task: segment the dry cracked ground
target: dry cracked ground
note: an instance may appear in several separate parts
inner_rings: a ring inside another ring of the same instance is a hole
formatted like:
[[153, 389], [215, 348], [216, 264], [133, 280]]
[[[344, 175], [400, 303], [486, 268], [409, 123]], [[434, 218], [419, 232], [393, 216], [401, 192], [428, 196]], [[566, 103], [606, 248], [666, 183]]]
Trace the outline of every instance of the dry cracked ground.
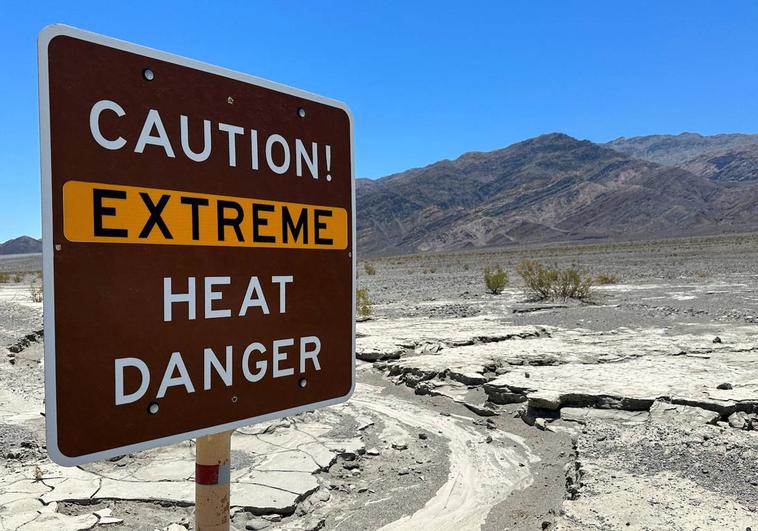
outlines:
[[[359, 286], [367, 288], [374, 304], [372, 318], [357, 325], [358, 386], [347, 404], [239, 430], [233, 435], [232, 525], [235, 529], [342, 530], [606, 530], [758, 530], [758, 235], [744, 235], [632, 243], [552, 246], [375, 259], [373, 276], [360, 269]], [[46, 459], [43, 423], [41, 304], [29, 301], [30, 273], [0, 287], [0, 530], [93, 529], [179, 530], [192, 528], [194, 445], [189, 442], [76, 468], [61, 468]], [[528, 302], [514, 268], [524, 258], [618, 276], [617, 284], [598, 287], [591, 303]], [[500, 296], [485, 294], [481, 268], [500, 264], [511, 273], [511, 283]], [[35, 271], [39, 257], [13, 257], [0, 260], [0, 271]]]

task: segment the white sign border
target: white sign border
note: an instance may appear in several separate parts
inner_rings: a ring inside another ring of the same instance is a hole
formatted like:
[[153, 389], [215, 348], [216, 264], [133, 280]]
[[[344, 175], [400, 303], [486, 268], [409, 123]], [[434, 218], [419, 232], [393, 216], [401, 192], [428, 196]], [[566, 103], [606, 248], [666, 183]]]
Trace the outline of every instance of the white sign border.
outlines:
[[[44, 351], [46, 438], [47, 451], [53, 461], [64, 466], [73, 466], [175, 443], [195, 438], [345, 402], [352, 396], [355, 388], [355, 299], [356, 262], [355, 175], [353, 116], [348, 106], [342, 102], [238, 72], [61, 24], [52, 24], [43, 28], [38, 37], [38, 59], [40, 154], [44, 293], [43, 298]], [[343, 110], [348, 116], [350, 125], [352, 230], [352, 355], [352, 384], [348, 393], [344, 396], [264, 415], [98, 452], [72, 457], [63, 454], [58, 446], [56, 388], [54, 268], [53, 260], [54, 248], [53, 236], [51, 154], [48, 61], [48, 46], [56, 36], [67, 36], [214, 74], [306, 99]]]

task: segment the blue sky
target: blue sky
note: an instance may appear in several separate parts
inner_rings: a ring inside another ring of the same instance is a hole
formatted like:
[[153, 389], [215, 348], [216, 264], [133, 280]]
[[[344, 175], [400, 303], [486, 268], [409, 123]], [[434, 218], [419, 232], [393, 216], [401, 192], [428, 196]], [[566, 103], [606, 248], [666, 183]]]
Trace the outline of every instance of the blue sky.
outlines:
[[36, 52], [36, 35], [45, 24], [60, 22], [234, 69], [340, 99], [351, 105], [355, 119], [357, 175], [374, 178], [476, 150], [492, 150], [544, 132], [561, 131], [580, 138], [603, 142], [620, 136], [691, 131], [703, 133], [758, 132], [758, 1], [612, 1], [372, 2], [339, 1], [266, 2], [241, 1], [17, 2], [2, 0], [3, 24], [0, 41], [2, 126], [0, 132], [0, 241], [23, 234], [40, 236]]

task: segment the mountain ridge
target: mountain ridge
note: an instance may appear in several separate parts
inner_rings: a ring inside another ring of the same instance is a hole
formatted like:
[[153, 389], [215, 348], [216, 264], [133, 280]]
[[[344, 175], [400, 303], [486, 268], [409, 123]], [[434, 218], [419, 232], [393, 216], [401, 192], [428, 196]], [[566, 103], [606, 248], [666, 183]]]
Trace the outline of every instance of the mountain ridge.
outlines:
[[694, 158], [705, 155], [741, 146], [758, 144], [758, 134], [726, 133], [705, 136], [697, 133], [684, 132], [677, 135], [653, 135], [630, 137], [620, 137], [605, 144], [606, 146], [636, 158], [667, 165], [680, 165]]
[[[562, 133], [548, 133], [490, 152], [468, 152], [457, 158], [394, 174], [357, 186], [357, 242], [360, 254], [390, 254], [569, 240], [614, 239], [648, 235], [666, 236], [686, 233], [741, 230], [744, 224], [758, 227], [755, 205], [743, 199], [758, 191], [758, 181], [749, 180], [751, 157], [737, 164], [739, 179], [722, 182], [714, 175], [632, 157], [608, 145], [576, 139]], [[731, 210], [729, 201], [742, 203], [743, 211]], [[715, 162], [700, 162], [703, 167], [714, 168]], [[684, 143], [690, 152], [700, 156], [689, 143]], [[730, 146], [743, 145], [748, 142], [731, 142]], [[714, 142], [704, 142], [709, 149]]]
[[42, 252], [42, 244], [41, 239], [36, 239], [35, 239], [26, 235], [11, 239], [3, 243], [0, 243], [0, 255], [30, 254]]

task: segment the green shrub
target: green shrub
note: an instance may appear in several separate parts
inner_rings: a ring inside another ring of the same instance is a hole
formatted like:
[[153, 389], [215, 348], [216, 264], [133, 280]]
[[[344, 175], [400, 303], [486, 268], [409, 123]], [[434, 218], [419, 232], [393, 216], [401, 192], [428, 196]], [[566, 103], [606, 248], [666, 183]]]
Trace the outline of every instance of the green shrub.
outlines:
[[359, 318], [368, 318], [372, 313], [372, 303], [369, 296], [368, 289], [364, 288], [360, 288], [356, 290], [356, 313]]
[[0, 272], [0, 283], [9, 283], [11, 279], [11, 274], [9, 273]]
[[618, 277], [613, 274], [599, 274], [596, 278], [596, 283], [599, 285], [610, 285], [618, 283]]
[[376, 269], [374, 265], [369, 262], [365, 262], [364, 265], [364, 270], [367, 274], [371, 276], [375, 275], [376, 271]]
[[556, 299], [567, 299], [586, 300], [591, 296], [593, 281], [591, 276], [573, 267], [563, 270], [555, 266], [551, 268], [535, 261], [524, 260], [517, 267], [517, 272], [524, 281], [528, 295], [535, 300]]
[[16, 273], [14, 276], [14, 281], [15, 283], [19, 283], [23, 282], [24, 276], [22, 273]]
[[502, 270], [500, 266], [493, 269], [489, 267], [484, 268], [484, 279], [487, 290], [491, 293], [496, 295], [501, 293], [508, 283], [508, 276], [507, 272]]

